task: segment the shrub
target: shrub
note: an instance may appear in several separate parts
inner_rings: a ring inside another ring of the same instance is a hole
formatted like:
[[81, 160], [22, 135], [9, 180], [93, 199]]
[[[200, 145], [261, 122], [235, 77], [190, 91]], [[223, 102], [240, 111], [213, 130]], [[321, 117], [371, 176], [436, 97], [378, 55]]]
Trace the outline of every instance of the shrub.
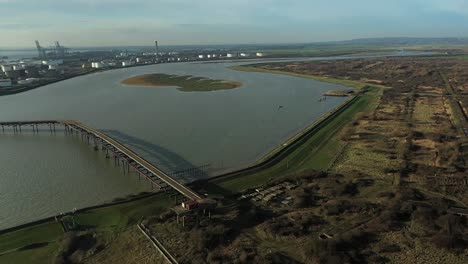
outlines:
[[467, 242], [460, 235], [456, 234], [457, 235], [450, 234], [438, 233], [433, 236], [431, 240], [437, 247], [449, 249], [465, 249], [467, 245]]

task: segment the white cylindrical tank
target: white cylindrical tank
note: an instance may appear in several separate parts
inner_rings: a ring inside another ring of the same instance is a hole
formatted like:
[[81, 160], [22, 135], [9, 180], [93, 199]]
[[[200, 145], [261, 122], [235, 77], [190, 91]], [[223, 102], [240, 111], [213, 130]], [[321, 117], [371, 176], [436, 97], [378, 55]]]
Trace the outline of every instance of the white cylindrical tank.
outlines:
[[211, 58], [211, 55], [209, 54], [208, 53], [207, 58]]
[[264, 53], [258, 52], [256, 54], [257, 57], [263, 57], [264, 55]]
[[91, 68], [102, 68], [103, 66], [104, 65], [100, 62], [92, 62], [91, 66], [93, 67]]
[[227, 57], [230, 58], [234, 57], [234, 55], [230, 53], [229, 54], [228, 52]]
[[198, 55], [199, 60], [200, 59], [202, 59], [206, 56], [204, 55]]
[[13, 69], [11, 65], [1, 65], [1, 68], [3, 72], [12, 71]]

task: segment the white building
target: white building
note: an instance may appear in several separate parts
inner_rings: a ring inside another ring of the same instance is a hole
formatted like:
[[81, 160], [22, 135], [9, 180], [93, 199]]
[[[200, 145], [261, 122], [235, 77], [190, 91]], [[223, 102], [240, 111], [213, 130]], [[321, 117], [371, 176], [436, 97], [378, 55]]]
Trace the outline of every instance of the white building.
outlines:
[[134, 64], [130, 61], [122, 61], [122, 67], [127, 67], [132, 65]]
[[104, 64], [100, 62], [92, 62], [91, 65], [92, 68], [97, 68], [97, 69], [105, 67], [104, 66]]
[[205, 55], [198, 55], [199, 60], [200, 59], [204, 59], [205, 57]]
[[11, 65], [1, 65], [1, 68], [2, 72], [12, 71], [13, 69]]
[[42, 61], [42, 64], [45, 65], [56, 65], [54, 66], [60, 65], [64, 63], [63, 59], [60, 59], [56, 60], [48, 60], [48, 61], [46, 60]]
[[226, 57], [230, 58], [234, 57], [234, 55], [230, 53], [227, 53]]
[[256, 54], [257, 57], [261, 57], [265, 56], [264, 53], [258, 52]]

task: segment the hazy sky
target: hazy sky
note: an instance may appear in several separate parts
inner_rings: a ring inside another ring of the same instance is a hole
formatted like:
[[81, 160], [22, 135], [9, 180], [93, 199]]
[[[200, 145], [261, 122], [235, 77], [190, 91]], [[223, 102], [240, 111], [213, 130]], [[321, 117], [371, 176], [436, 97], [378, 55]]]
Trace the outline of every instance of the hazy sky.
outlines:
[[0, 0], [0, 47], [32, 47], [36, 38], [45, 46], [56, 40], [67, 46], [151, 45], [156, 38], [162, 44], [277, 43], [328, 41], [367, 37], [413, 36], [418, 37], [468, 37], [468, 0]]

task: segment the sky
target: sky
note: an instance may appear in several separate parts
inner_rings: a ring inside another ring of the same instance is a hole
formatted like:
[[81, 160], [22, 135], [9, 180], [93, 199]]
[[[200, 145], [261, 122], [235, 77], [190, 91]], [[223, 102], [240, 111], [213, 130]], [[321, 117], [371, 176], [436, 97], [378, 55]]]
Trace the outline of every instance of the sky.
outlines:
[[0, 47], [34, 47], [34, 40], [38, 40], [45, 46], [50, 45], [57, 39], [62, 45], [73, 47], [116, 46], [141, 45], [151, 46], [155, 39], [163, 45], [234, 44], [301, 43], [380, 37], [468, 37], [468, 0], [0, 0]]

